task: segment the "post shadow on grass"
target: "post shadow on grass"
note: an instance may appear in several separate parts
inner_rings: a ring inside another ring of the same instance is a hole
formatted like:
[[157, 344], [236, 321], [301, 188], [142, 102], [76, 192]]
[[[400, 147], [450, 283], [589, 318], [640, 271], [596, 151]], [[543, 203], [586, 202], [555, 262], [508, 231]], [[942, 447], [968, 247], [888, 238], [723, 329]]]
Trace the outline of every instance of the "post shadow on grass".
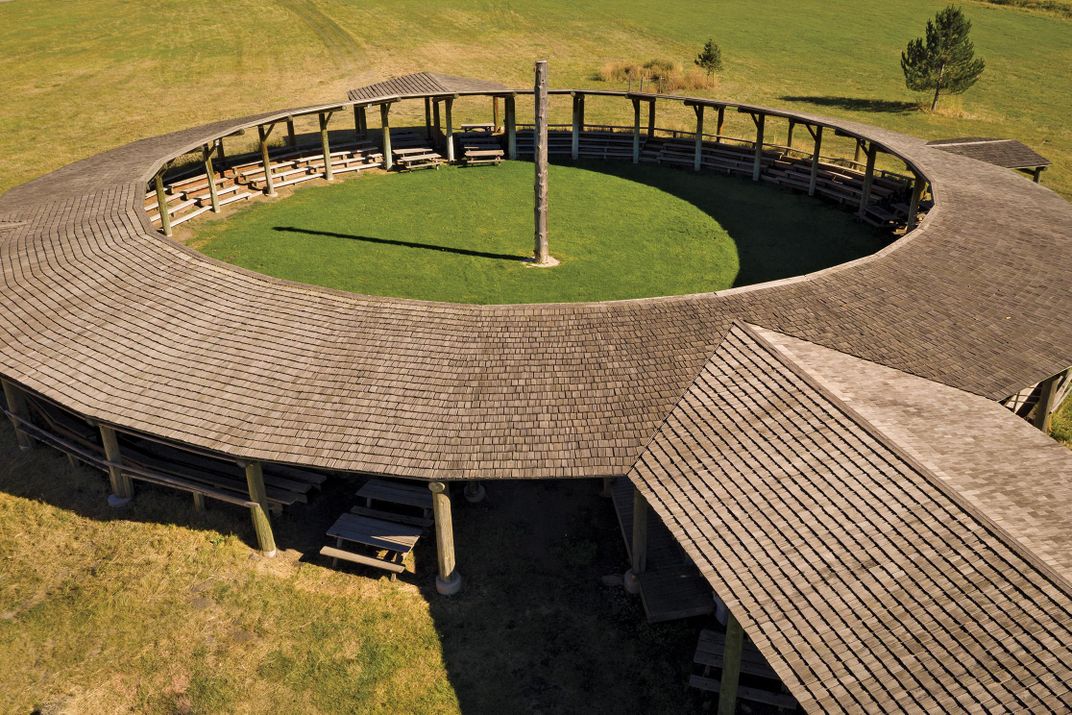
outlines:
[[687, 169], [609, 160], [583, 160], [575, 162], [559, 159], [560, 163], [648, 185], [688, 202], [715, 220], [727, 231], [737, 249], [739, 268], [732, 287], [737, 287], [806, 274], [869, 255], [888, 245], [889, 235], [882, 230], [859, 222], [847, 212], [821, 199], [741, 178]]
[[915, 111], [919, 111], [919, 104], [911, 101], [888, 100], [873, 98], [859, 98], [839, 96], [803, 95], [784, 95], [777, 98], [781, 101], [812, 104], [818, 106], [854, 111], [882, 113], [896, 113], [901, 114]]
[[279, 232], [287, 232], [318, 236], [348, 239], [370, 243], [449, 253], [473, 257], [523, 262], [530, 260], [532, 256], [498, 253], [433, 244], [365, 236], [287, 226], [274, 226], [273, 230]]

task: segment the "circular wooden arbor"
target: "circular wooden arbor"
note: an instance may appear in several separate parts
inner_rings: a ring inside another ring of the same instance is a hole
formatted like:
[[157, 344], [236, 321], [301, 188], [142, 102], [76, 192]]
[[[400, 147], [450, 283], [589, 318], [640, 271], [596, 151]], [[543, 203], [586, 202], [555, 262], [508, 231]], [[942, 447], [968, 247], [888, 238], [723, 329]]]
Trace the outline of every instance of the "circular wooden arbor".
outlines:
[[[38, 439], [110, 472], [116, 497], [129, 499], [131, 479], [168, 485], [251, 508], [264, 551], [274, 550], [268, 513], [300, 499], [317, 480], [311, 469], [357, 472], [429, 481], [438, 499], [447, 497], [442, 483], [459, 480], [614, 477], [625, 475], [734, 324], [752, 324], [991, 400], [1004, 400], [1062, 373], [1072, 361], [1068, 256], [1072, 206], [1051, 192], [1005, 170], [928, 147], [923, 140], [852, 122], [699, 98], [555, 89], [550, 94], [571, 97], [573, 122], [551, 139], [559, 155], [682, 164], [685, 169], [723, 171], [851, 202], [860, 214], [905, 224], [909, 233], [872, 256], [810, 275], [716, 293], [604, 303], [489, 306], [443, 304], [356, 295], [281, 281], [218, 262], [168, 240], [171, 197], [169, 186], [186, 178], [169, 172], [171, 160], [197, 150], [201, 167], [213, 177], [240, 164], [261, 165], [260, 185], [252, 178], [240, 190], [276, 191], [275, 156], [302, 146], [270, 147], [271, 131], [306, 115], [318, 119], [319, 143], [305, 147], [295, 166], [328, 180], [349, 166], [393, 166], [391, 107], [410, 100], [425, 105], [425, 131], [454, 158], [452, 102], [467, 95], [495, 98], [504, 104], [503, 148], [512, 158], [526, 152], [525, 128], [517, 125], [517, 101], [532, 91], [442, 86], [419, 92], [384, 91], [338, 103], [226, 121], [137, 142], [68, 166], [0, 197], [0, 362], [7, 411], [24, 446]], [[585, 98], [598, 95], [620, 99], [632, 112], [632, 126], [618, 132], [585, 123]], [[880, 153], [902, 161], [909, 173], [901, 214], [876, 195]], [[695, 111], [695, 134], [660, 131], [654, 118], [660, 104], [686, 105]], [[242, 464], [210, 484], [190, 482], [171, 466], [179, 456], [190, 464]], [[823, 137], [833, 134], [853, 139], [861, 155], [837, 165], [822, 158]], [[775, 122], [807, 131], [808, 148], [791, 152], [772, 143]], [[247, 157], [221, 157], [221, 141], [255, 129], [258, 151]], [[734, 140], [721, 134], [727, 111], [751, 116], [756, 136]], [[372, 137], [372, 150], [341, 149], [331, 130], [346, 115], [355, 146]], [[923, 186], [929, 186], [934, 205], [916, 226]], [[226, 200], [210, 181], [209, 211]], [[368, 130], [369, 110], [381, 118], [378, 131]], [[849, 178], [823, 182], [834, 169]]]

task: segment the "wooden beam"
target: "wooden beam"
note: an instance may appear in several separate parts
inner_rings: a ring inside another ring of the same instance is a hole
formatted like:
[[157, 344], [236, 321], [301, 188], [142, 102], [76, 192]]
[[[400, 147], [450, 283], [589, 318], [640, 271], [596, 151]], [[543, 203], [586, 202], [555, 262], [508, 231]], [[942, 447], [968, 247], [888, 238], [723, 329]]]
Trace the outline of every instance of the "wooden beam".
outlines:
[[499, 96], [492, 96], [492, 131], [497, 133], [499, 125]]
[[640, 157], [640, 139], [641, 135], [640, 100], [636, 98], [632, 98], [634, 114], [633, 153], [632, 159], [634, 164], [638, 164]]
[[210, 194], [210, 201], [213, 213], [218, 213], [220, 208], [212, 158], [213, 151], [207, 143], [202, 147], [203, 161], [203, 165], [207, 181]]
[[535, 109], [534, 146], [535, 181], [534, 188], [534, 262], [538, 265], [545, 265], [549, 262], [547, 202], [548, 184], [548, 91], [547, 62], [543, 60], [535, 62], [534, 94]]
[[268, 506], [265, 486], [264, 486], [262, 466], [260, 462], [248, 462], [244, 466], [250, 500], [253, 504], [251, 508], [251, 515], [258, 542], [259, 548], [265, 557], [274, 557], [277, 553], [274, 537], [268, 515]]
[[432, 128], [431, 105], [431, 97], [424, 97], [424, 115], [426, 131], [426, 135], [428, 139], [432, 139]]
[[648, 516], [649, 508], [646, 500], [639, 490], [634, 489], [633, 496], [633, 517], [631, 541], [631, 568], [636, 577], [646, 572], [648, 540]]
[[870, 201], [875, 169], [878, 147], [873, 143], [869, 143], [867, 150], [867, 159], [862, 190], [858, 214], [862, 218], [865, 214]]
[[721, 681], [719, 690], [718, 715], [734, 715], [736, 708], [736, 703], [743, 648], [744, 635], [741, 626], [731, 612], [728, 616], [723, 656], [723, 665]]
[[325, 162], [324, 173], [324, 179], [327, 181], [333, 181], [333, 172], [330, 153], [330, 144], [328, 126], [332, 112], [319, 112], [319, 125], [323, 156]]
[[655, 130], [656, 106], [656, 100], [652, 98], [649, 102], [649, 106], [647, 128], [647, 134], [648, 138], [654, 138]]
[[267, 141], [269, 133], [262, 124], [258, 129], [258, 137], [261, 156], [265, 179], [265, 195], [270, 196], [276, 196], [277, 194], [274, 188], [274, 179], [272, 175], [271, 163]]
[[823, 126], [817, 126], [814, 132], [809, 128], [814, 140], [811, 168], [808, 193], [809, 196], [814, 196], [816, 190], [818, 174], [820, 164], [823, 130]]
[[161, 226], [164, 235], [169, 237], [173, 235], [167, 204], [167, 199], [163, 182], [163, 169], [154, 176], [155, 187]]
[[585, 117], [585, 105], [586, 95], [583, 93], [578, 94], [580, 102], [579, 111], [579, 123], [582, 133], [585, 129], [586, 122]]
[[19, 387], [5, 379], [2, 383], [2, 388], [13, 428], [15, 433], [18, 448], [23, 451], [31, 449], [33, 445], [32, 438], [21, 428], [21, 421], [29, 419], [24, 395]]
[[923, 176], [918, 173], [914, 173], [913, 187], [909, 205], [906, 223], [907, 230], [910, 231], [916, 227], [918, 220], [919, 207], [926, 182]]
[[438, 99], [433, 99], [433, 134], [434, 148], [439, 150], [439, 145], [441, 129], [441, 125], [440, 104]]
[[390, 104], [381, 104], [380, 107], [382, 132], [383, 168], [389, 171], [393, 166], [393, 159], [389, 121]]
[[109, 464], [108, 471], [113, 498], [109, 498], [109, 505], [114, 506], [121, 506], [127, 504], [133, 496], [133, 487], [130, 478], [121, 471], [122, 458], [114, 428], [100, 423], [99, 428], [106, 459]]
[[700, 171], [702, 167], [703, 151], [704, 105], [695, 105], [693, 107], [696, 117], [696, 124], [693, 167], [695, 171]]
[[1032, 422], [1034, 426], [1048, 434], [1052, 427], [1052, 420], [1053, 412], [1058, 406], [1054, 404], [1058, 388], [1066, 374], [1067, 370], [1040, 382], [1039, 391], [1039, 396], [1033, 416]]
[[788, 123], [787, 137], [786, 146], [789, 150], [793, 148], [794, 135], [794, 131], [796, 124], [794, 120], [790, 119]]
[[461, 591], [462, 581], [461, 576], [456, 569], [451, 504], [447, 486], [442, 482], [429, 482], [429, 488], [433, 496], [433, 511], [436, 545], [438, 573], [436, 579], [436, 591], [443, 595], [452, 595]]
[[449, 164], [455, 162], [455, 152], [453, 132], [452, 113], [452, 108], [454, 99], [449, 97], [444, 100], [444, 110], [446, 149], [447, 160]]
[[717, 110], [716, 139], [716, 143], [721, 143], [721, 139], [723, 132], [725, 117], [725, 106], [719, 106]]
[[761, 176], [764, 137], [765, 115], [760, 113], [758, 116], [753, 115], [753, 120], [756, 124], [757, 132], [755, 143], [754, 152], [753, 181], [759, 181]]
[[219, 159], [221, 176], [226, 171], [227, 159], [224, 149], [224, 141], [222, 136], [216, 140], [216, 149]]
[[571, 143], [571, 159], [575, 161], [579, 158], [580, 120], [579, 111], [580, 100], [578, 95], [574, 94], [572, 98], [572, 120]]
[[516, 99], [513, 94], [505, 98], [505, 115], [507, 146], [507, 158], [514, 161], [517, 157], [516, 126]]
[[286, 118], [287, 134], [287, 142], [289, 147], [293, 149], [297, 147], [297, 141], [293, 117], [289, 116]]
[[861, 163], [860, 161], [863, 151], [863, 140], [856, 138], [856, 143], [853, 162], [857, 165]]

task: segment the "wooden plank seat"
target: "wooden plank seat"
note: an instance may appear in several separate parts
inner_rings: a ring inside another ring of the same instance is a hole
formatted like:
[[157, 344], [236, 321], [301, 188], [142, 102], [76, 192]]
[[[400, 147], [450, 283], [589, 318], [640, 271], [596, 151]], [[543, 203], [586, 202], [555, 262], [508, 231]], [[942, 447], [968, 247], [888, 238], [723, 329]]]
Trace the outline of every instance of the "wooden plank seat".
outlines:
[[494, 124], [489, 122], [485, 123], [464, 123], [460, 125], [463, 132], [481, 132], [490, 134], [494, 129]]
[[[221, 198], [233, 193], [239, 192], [243, 187], [238, 184], [231, 184], [231, 185], [223, 187], [217, 189], [217, 197]], [[189, 197], [203, 205], [211, 200], [211, 193], [203, 193], [196, 195], [192, 195]]]
[[406, 170], [413, 170], [425, 168], [433, 168], [438, 169], [442, 159], [437, 153], [424, 153], [404, 156], [397, 159], [398, 166]]
[[381, 569], [388, 571], [393, 575], [404, 573], [405, 565], [399, 562], [367, 556], [351, 551], [344, 550], [337, 547], [325, 546], [320, 549], [320, 555], [332, 558], [333, 568], [340, 560]]
[[389, 512], [358, 505], [351, 508], [350, 512], [354, 514], [370, 517], [426, 529], [433, 525], [433, 519], [423, 516], [416, 516], [394, 512]]
[[[704, 667], [706, 673], [713, 668], [722, 669], [725, 644], [725, 634], [719, 631], [704, 628], [700, 633], [694, 657], [694, 663]], [[779, 681], [777, 675], [752, 643], [746, 639], [742, 648], [741, 667], [741, 672], [758, 677]]]
[[[764, 704], [780, 710], [796, 710], [797, 702], [791, 695], [774, 692], [760, 688], [739, 685], [737, 691], [737, 697], [742, 700]], [[718, 694], [721, 684], [720, 680], [704, 676], [692, 674], [689, 679], [690, 687]]]
[[200, 206], [192, 211], [183, 214], [172, 219], [170, 224], [174, 227], [199, 216], [206, 212], [211, 211], [211, 204]]

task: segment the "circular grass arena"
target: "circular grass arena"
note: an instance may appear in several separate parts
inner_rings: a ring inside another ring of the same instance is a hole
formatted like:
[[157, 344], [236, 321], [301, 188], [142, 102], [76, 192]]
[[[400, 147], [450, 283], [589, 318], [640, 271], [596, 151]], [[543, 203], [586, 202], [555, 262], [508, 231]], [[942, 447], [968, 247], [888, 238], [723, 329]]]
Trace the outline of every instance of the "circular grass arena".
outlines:
[[368, 174], [333, 184], [305, 187], [283, 200], [258, 202], [230, 216], [200, 223], [190, 244], [210, 256], [271, 276], [364, 294], [481, 304], [612, 300], [706, 292], [802, 274], [870, 254], [885, 245], [884, 233], [856, 222], [851, 215], [819, 201], [743, 180], [653, 166], [598, 161], [549, 167], [549, 245], [558, 267], [534, 269], [526, 261], [533, 251], [533, 165], [527, 162], [506, 162], [498, 166], [441, 169], [399, 174]]

